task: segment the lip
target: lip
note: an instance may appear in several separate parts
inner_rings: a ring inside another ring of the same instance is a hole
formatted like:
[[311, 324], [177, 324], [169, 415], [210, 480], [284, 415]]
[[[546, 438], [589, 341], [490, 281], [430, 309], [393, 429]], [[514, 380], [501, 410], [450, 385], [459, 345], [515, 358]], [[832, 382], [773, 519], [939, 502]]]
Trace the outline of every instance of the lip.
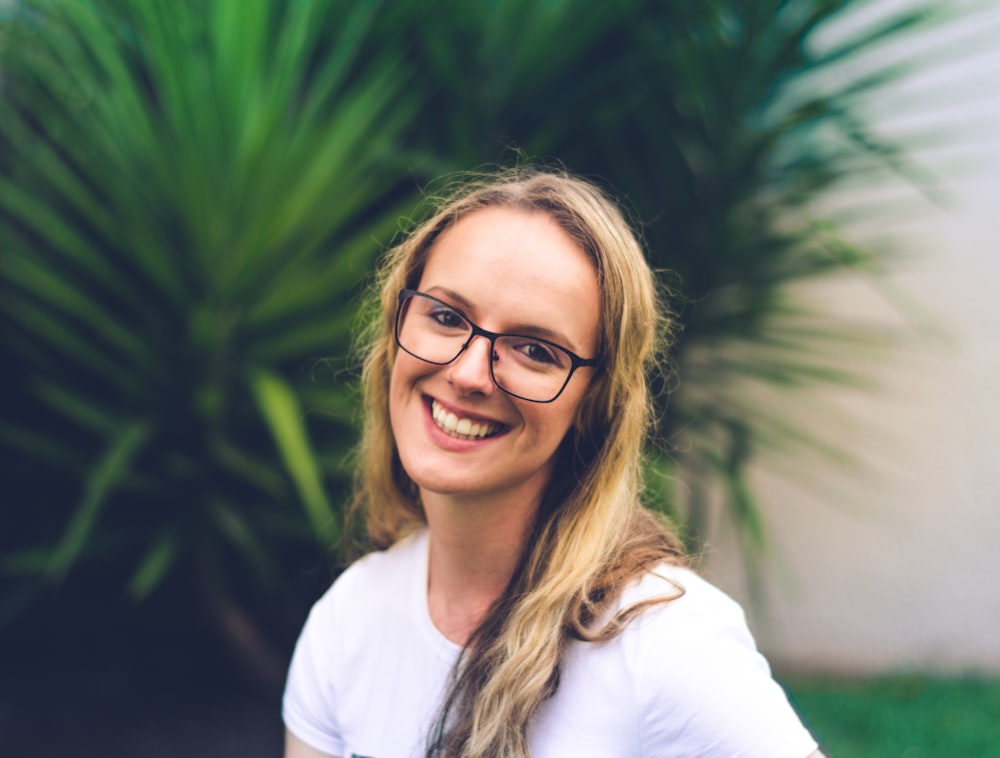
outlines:
[[[468, 411], [445, 402], [436, 397], [423, 394], [422, 399], [425, 411], [424, 415], [425, 425], [432, 440], [441, 447], [451, 450], [464, 450], [480, 447], [500, 438], [507, 434], [510, 430], [510, 425], [496, 419]], [[439, 427], [432, 417], [432, 406], [435, 402], [444, 409], [461, 418], [466, 418], [474, 422], [492, 424], [499, 427], [498, 431], [487, 437], [476, 439], [469, 439], [452, 436]]]

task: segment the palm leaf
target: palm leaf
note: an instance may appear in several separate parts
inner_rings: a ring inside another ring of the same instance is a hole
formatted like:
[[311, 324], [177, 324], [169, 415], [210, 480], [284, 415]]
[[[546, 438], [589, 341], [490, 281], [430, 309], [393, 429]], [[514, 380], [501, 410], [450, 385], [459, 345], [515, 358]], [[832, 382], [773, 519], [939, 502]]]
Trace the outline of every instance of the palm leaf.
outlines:
[[148, 440], [151, 432], [149, 424], [145, 422], [134, 422], [115, 430], [104, 453], [92, 469], [84, 485], [84, 495], [77, 506], [58, 543], [48, 557], [46, 571], [51, 579], [60, 580], [76, 560], [95, 527], [102, 509], [115, 491], [130, 474], [133, 462]]
[[[211, 554], [213, 592], [239, 587], [247, 565], [260, 588], [273, 594], [307, 545], [324, 550], [335, 540], [342, 506], [326, 492], [341, 493], [350, 474], [340, 464], [354, 431], [343, 421], [325, 427], [332, 434], [317, 440], [307, 429], [302, 399], [305, 392], [343, 418], [352, 391], [341, 375], [308, 376], [304, 368], [349, 345], [355, 303], [409, 188], [392, 166], [423, 95], [412, 84], [403, 48], [381, 48], [372, 42], [380, 4], [268, 3], [143, 0], [45, 0], [6, 20], [2, 64], [5, 74], [0, 113], [0, 221], [0, 340], [18, 363], [8, 378], [11, 416], [0, 429], [0, 443], [32, 465], [63, 466], [51, 487], [66, 487], [65, 476], [81, 476], [82, 500], [52, 509], [52, 525], [32, 524], [31, 535], [56, 532], [40, 554], [36, 537], [7, 531], [8, 570], [33, 565], [31, 555], [44, 554], [46, 572], [61, 578], [98, 544], [96, 555], [121, 564], [124, 588], [134, 600], [151, 598], [163, 584], [198, 575], [188, 564]], [[27, 505], [34, 493], [14, 491], [11, 508]], [[95, 461], [90, 451], [101, 443], [106, 452]], [[287, 509], [298, 495], [305, 507]], [[129, 540], [109, 539], [124, 530]]]
[[315, 532], [331, 543], [336, 539], [338, 529], [334, 512], [327, 500], [321, 482], [318, 465], [313, 455], [302, 420], [302, 412], [291, 387], [273, 374], [260, 373], [253, 378], [253, 389], [259, 406], [267, 422], [287, 468], [295, 483], [302, 501], [306, 508]]

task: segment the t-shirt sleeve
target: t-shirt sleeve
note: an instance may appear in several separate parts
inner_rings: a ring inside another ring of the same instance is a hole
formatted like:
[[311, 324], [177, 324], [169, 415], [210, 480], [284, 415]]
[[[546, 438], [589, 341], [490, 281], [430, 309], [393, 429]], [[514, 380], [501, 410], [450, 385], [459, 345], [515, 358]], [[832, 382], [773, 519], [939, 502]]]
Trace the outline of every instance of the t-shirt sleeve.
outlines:
[[817, 743], [793, 709], [782, 687], [773, 679], [767, 662], [757, 649], [741, 608], [723, 593], [694, 575], [682, 580], [689, 594], [665, 607], [642, 629], [639, 653], [639, 699], [642, 704], [640, 731], [644, 757], [664, 756], [748, 758], [805, 758], [817, 749]]
[[312, 609], [297, 642], [289, 670], [283, 698], [282, 714], [286, 728], [303, 742], [324, 753], [335, 756], [344, 755], [344, 745], [335, 710], [337, 699], [334, 685], [332, 652], [336, 650], [334, 595], [332, 588]]

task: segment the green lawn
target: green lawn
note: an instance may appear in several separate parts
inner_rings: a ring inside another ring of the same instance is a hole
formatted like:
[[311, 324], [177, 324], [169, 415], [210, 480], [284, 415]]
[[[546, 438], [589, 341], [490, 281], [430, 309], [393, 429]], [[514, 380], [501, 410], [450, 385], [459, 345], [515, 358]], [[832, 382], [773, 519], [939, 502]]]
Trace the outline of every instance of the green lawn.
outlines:
[[782, 678], [801, 713], [829, 756], [838, 758], [1000, 758], [1000, 682], [971, 679], [937, 679], [913, 676], [867, 679], [808, 678], [791, 676]]

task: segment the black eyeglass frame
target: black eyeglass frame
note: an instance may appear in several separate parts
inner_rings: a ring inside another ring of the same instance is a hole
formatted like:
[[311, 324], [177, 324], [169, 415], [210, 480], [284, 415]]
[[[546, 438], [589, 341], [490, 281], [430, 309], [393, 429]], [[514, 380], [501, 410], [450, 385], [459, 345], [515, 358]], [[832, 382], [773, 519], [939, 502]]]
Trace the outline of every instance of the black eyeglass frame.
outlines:
[[[449, 365], [459, 358], [478, 335], [490, 341], [490, 356], [489, 367], [491, 379], [496, 386], [507, 394], [525, 401], [544, 404], [554, 402], [563, 392], [577, 369], [581, 367], [595, 367], [599, 365], [598, 358], [584, 359], [562, 345], [536, 336], [513, 333], [495, 333], [478, 326], [460, 309], [435, 297], [417, 290], [404, 288], [399, 291], [394, 330], [395, 340], [398, 347], [408, 354], [420, 360], [433, 365]], [[502, 337], [518, 337], [543, 343], [561, 351], [570, 357], [571, 365], [563, 385], [553, 397], [547, 400], [539, 400], [522, 396], [507, 389], [495, 378], [493, 366], [498, 357], [495, 351], [495, 340]], [[421, 297], [437, 303], [459, 315], [471, 328], [472, 332], [453, 358], [444, 362], [431, 361], [412, 352], [403, 345], [399, 337], [403, 303], [411, 296]]]

